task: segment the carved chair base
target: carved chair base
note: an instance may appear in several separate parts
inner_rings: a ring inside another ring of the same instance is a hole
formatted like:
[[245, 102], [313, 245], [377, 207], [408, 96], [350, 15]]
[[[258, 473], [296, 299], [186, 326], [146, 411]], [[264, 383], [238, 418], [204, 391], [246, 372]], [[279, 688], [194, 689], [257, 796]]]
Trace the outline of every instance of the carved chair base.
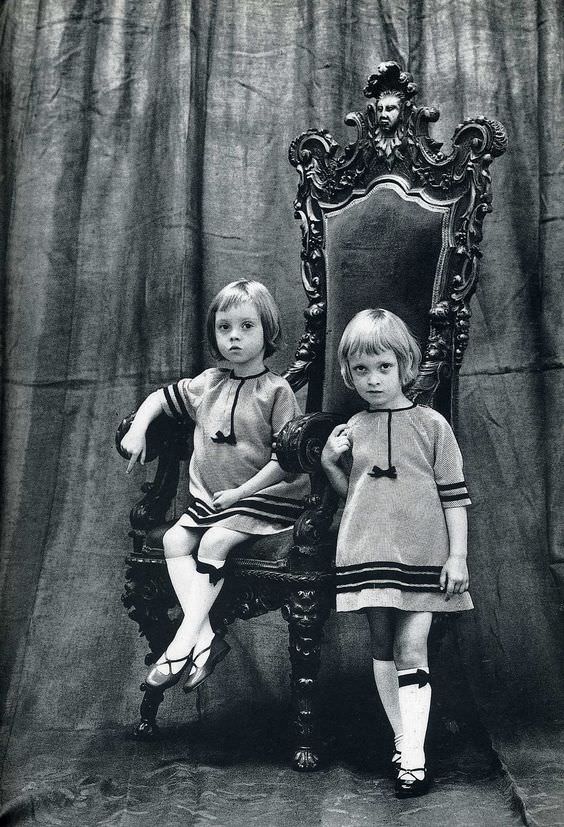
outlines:
[[[237, 619], [246, 620], [279, 608], [289, 627], [289, 646], [291, 665], [291, 697], [293, 740], [291, 751], [291, 765], [295, 770], [303, 772], [317, 770], [324, 764], [327, 752], [321, 733], [317, 680], [321, 657], [322, 628], [332, 608], [333, 576], [332, 571], [291, 571], [287, 558], [278, 560], [242, 559], [229, 562], [224, 586], [210, 616], [213, 629], [222, 632]], [[126, 584], [122, 599], [131, 618], [138, 624], [140, 633], [147, 639], [151, 652], [144, 658], [147, 664], [154, 663], [173, 637], [180, 621], [181, 613], [169, 580], [162, 549], [145, 543], [140, 554], [138, 544], [135, 552], [127, 558]], [[140, 687], [144, 694], [140, 709], [140, 719], [133, 730], [137, 737], [149, 740], [160, 735], [156, 717], [165, 694], [142, 683]]]

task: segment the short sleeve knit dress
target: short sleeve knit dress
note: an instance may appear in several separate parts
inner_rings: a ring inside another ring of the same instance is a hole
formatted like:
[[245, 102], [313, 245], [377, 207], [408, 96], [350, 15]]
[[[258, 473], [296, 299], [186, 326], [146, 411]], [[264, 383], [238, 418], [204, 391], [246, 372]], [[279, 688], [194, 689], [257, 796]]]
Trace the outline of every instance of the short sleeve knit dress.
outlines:
[[440, 573], [449, 553], [448, 533], [443, 509], [469, 505], [470, 501], [464, 479], [461, 454], [452, 430], [444, 417], [431, 408], [414, 404], [410, 407], [360, 412], [348, 422], [352, 457], [347, 498], [339, 531], [336, 556], [337, 611], [352, 611], [370, 607], [388, 607], [409, 611], [453, 612], [474, 608], [469, 594], [453, 595], [447, 602], [440, 590]]
[[236, 487], [250, 479], [273, 458], [272, 443], [275, 436], [287, 422], [301, 413], [293, 392], [286, 380], [267, 369], [256, 375], [236, 378], [234, 371], [212, 368], [192, 379], [183, 379], [162, 389], [164, 410], [171, 416], [181, 420], [187, 416], [195, 421], [194, 448], [189, 467], [189, 486], [190, 498], [186, 511], [179, 519], [180, 524], [187, 527], [206, 528], [217, 525], [245, 533], [264, 535], [278, 533], [292, 525], [304, 509], [304, 498], [309, 492], [309, 481], [306, 475], [294, 475], [239, 501], [229, 508], [218, 512], [213, 508], [212, 497], [215, 492]]

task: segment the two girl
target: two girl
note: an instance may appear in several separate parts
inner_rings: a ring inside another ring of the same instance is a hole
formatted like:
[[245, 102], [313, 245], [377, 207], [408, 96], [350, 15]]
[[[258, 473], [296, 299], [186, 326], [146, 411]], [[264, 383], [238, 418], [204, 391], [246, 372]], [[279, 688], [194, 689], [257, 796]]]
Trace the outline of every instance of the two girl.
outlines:
[[[333, 430], [322, 453], [322, 465], [332, 485], [346, 501], [337, 543], [337, 611], [365, 611], [369, 623], [375, 683], [394, 734], [395, 752], [392, 758], [398, 798], [422, 795], [430, 787], [424, 748], [431, 696], [426, 644], [434, 611], [458, 611], [473, 608], [468, 590], [466, 506], [470, 504], [464, 480], [461, 455], [449, 424], [437, 411], [412, 403], [404, 393], [417, 374], [421, 355], [415, 340], [399, 317], [385, 310], [365, 310], [355, 316], [343, 333], [338, 355], [343, 380], [366, 402], [368, 408]], [[178, 419], [188, 415], [195, 421], [194, 449], [190, 465], [190, 501], [186, 511], [164, 537], [164, 551], [170, 578], [184, 614], [176, 635], [145, 679], [148, 686], [163, 689], [175, 684], [187, 669], [186, 690], [200, 686], [230, 649], [227, 643], [211, 629], [208, 614], [222, 587], [224, 563], [230, 551], [251, 536], [276, 533], [290, 526], [300, 514], [307, 491], [307, 478], [286, 475], [270, 452], [273, 436], [300, 411], [288, 383], [265, 367], [264, 360], [276, 350], [280, 340], [279, 313], [270, 293], [262, 284], [241, 279], [226, 286], [213, 300], [208, 314], [207, 333], [213, 356], [226, 362], [228, 367], [208, 369], [194, 379], [185, 379], [151, 394], [141, 405], [121, 445], [130, 455], [129, 472], [138, 459], [144, 463], [146, 427], [162, 412]]]
[[183, 689], [190, 692], [202, 683], [229, 651], [229, 645], [210, 626], [209, 613], [222, 587], [224, 562], [231, 550], [253, 536], [277, 533], [292, 525], [303, 509], [303, 500], [308, 492], [307, 476], [290, 475], [281, 469], [272, 450], [273, 439], [287, 422], [301, 413], [288, 381], [270, 371], [263, 362], [278, 349], [281, 338], [280, 313], [269, 291], [259, 282], [241, 279], [225, 286], [212, 301], [207, 318], [207, 337], [213, 356], [227, 366], [208, 369], [193, 379], [184, 379], [149, 395], [141, 405], [121, 445], [130, 456], [128, 473], [137, 460], [145, 461], [147, 427], [161, 413], [180, 419], [189, 415], [195, 422], [194, 448], [189, 467], [189, 503], [186, 511], [164, 536], [164, 552], [171, 581], [184, 615], [175, 637], [147, 675], [145, 684], [162, 690], [177, 683], [185, 670], [189, 673]]
[[392, 761], [396, 774], [396, 795], [402, 799], [426, 793], [430, 779], [425, 763], [424, 743], [431, 699], [427, 643], [433, 612], [458, 611], [473, 608], [468, 590], [466, 506], [470, 504], [458, 445], [447, 421], [433, 409], [415, 404], [404, 393], [416, 376], [421, 358], [419, 347], [402, 320], [389, 311], [379, 309], [362, 311], [346, 326], [337, 355], [344, 382], [367, 403], [367, 408], [333, 430], [322, 453], [322, 465], [332, 485], [346, 501], [338, 537], [336, 561], [337, 611], [365, 611], [369, 623], [374, 675], [380, 698], [394, 732], [395, 750]]

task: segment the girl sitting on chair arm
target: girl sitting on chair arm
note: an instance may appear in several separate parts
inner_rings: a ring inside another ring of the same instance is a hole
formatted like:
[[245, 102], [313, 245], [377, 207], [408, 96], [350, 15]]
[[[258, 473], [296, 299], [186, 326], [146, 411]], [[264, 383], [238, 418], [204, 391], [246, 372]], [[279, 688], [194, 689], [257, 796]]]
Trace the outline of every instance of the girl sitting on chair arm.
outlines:
[[306, 475], [290, 475], [283, 471], [272, 452], [273, 439], [286, 423], [301, 413], [288, 381], [270, 371], [263, 361], [276, 351], [282, 338], [279, 311], [268, 289], [259, 282], [242, 279], [226, 285], [212, 301], [207, 318], [207, 334], [213, 356], [228, 363], [226, 368], [212, 367], [192, 379], [184, 379], [149, 395], [140, 407], [121, 445], [130, 456], [128, 473], [137, 461], [144, 462], [146, 447], [145, 437], [148, 426], [161, 412], [181, 420], [188, 415], [195, 421], [194, 447], [189, 470], [190, 499], [186, 511], [163, 537], [164, 552], [170, 578], [184, 615], [176, 635], [144, 680], [149, 687], [164, 689], [177, 683], [185, 669], [189, 672], [183, 689], [192, 691], [206, 679], [231, 648], [220, 635], [213, 632], [208, 615], [222, 587], [224, 563], [230, 551], [253, 536], [273, 534], [289, 528], [301, 513], [308, 485]]

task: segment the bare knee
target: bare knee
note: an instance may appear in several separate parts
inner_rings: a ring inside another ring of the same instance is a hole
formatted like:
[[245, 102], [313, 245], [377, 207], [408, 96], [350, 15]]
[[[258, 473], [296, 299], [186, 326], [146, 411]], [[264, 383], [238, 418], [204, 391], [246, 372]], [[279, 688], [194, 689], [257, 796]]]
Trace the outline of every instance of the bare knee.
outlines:
[[217, 527], [211, 528], [203, 535], [199, 546], [198, 557], [202, 559], [215, 561], [220, 563], [225, 561], [231, 549], [238, 545], [244, 540], [246, 536], [239, 533]]
[[398, 669], [418, 668], [427, 664], [427, 641], [433, 615], [429, 612], [411, 612], [404, 613], [399, 617], [394, 645], [394, 659]]
[[193, 545], [190, 541], [190, 534], [186, 529], [178, 525], [174, 525], [163, 535], [163, 546], [165, 558], [170, 559], [180, 557], [187, 556], [191, 553]]
[[394, 641], [393, 654], [393, 658], [398, 669], [405, 669], [416, 668], [427, 664], [428, 655], [427, 652], [427, 639], [426, 635], [417, 634], [403, 634], [399, 633]]
[[398, 669], [404, 669], [417, 668], [427, 664], [427, 645], [414, 645], [407, 642], [396, 642], [393, 651], [393, 658]]

